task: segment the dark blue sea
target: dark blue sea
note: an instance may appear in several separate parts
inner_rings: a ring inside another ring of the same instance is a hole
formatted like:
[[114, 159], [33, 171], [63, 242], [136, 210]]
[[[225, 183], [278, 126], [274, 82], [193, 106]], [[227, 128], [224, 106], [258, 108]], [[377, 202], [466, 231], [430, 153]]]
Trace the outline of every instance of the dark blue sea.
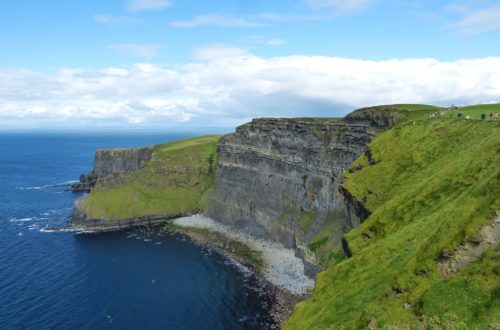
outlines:
[[188, 136], [185, 134], [136, 134], [69, 133], [0, 133], [0, 329], [259, 329], [268, 327], [271, 318], [268, 310], [269, 298], [263, 294], [253, 276], [214, 251], [196, 245], [184, 237], [162, 233], [159, 229], [145, 228], [111, 233], [91, 234], [80, 234], [73, 232], [44, 232], [46, 226], [63, 225], [71, 213], [73, 201], [82, 195], [68, 192], [69, 182], [90, 171], [92, 167], [94, 152], [97, 148], [142, 146], [160, 143]]

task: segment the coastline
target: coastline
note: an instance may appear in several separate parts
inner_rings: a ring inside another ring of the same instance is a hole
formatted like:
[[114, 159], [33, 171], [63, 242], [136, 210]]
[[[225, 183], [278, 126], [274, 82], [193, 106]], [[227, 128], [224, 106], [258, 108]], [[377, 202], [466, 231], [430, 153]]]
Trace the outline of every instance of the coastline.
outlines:
[[256, 238], [230, 228], [202, 215], [197, 214], [181, 217], [164, 217], [155, 221], [139, 223], [129, 225], [105, 226], [100, 227], [72, 225], [68, 227], [50, 228], [52, 230], [66, 230], [70, 229], [81, 233], [92, 234], [126, 230], [138, 227], [158, 227], [165, 231], [183, 235], [190, 239], [194, 244], [212, 249], [224, 256], [243, 270], [251, 273], [257, 280], [263, 295], [270, 298], [270, 313], [274, 322], [268, 326], [272, 329], [280, 329], [283, 322], [289, 318], [296, 304], [307, 297], [314, 284], [314, 280], [306, 276], [304, 272], [304, 266], [301, 260], [295, 256], [294, 250], [286, 248], [280, 244]]
[[[211, 248], [250, 271], [256, 276], [261, 287], [272, 300], [270, 311], [275, 323], [271, 328], [281, 328], [282, 323], [289, 318], [296, 304], [307, 297], [314, 284], [314, 280], [304, 275], [304, 266], [301, 260], [295, 256], [294, 250], [285, 248], [280, 244], [259, 239], [230, 228], [202, 215], [194, 215], [189, 217], [177, 218], [165, 226], [165, 230], [171, 231], [185, 235], [197, 244]], [[245, 246], [251, 251], [258, 253], [261, 257], [262, 261], [256, 260], [248, 257], [248, 251], [235, 250], [228, 241], [214, 240], [214, 234], [220, 234], [232, 243], [236, 242]]]
[[[172, 223], [177, 227], [186, 228], [188, 236], [190, 228], [205, 230], [208, 233], [216, 233], [226, 238], [231, 242], [235, 242], [247, 247], [247, 249], [260, 255], [262, 261], [260, 265], [258, 260], [253, 263], [257, 263], [256, 268], [266, 280], [281, 288], [286, 290], [293, 294], [298, 296], [307, 295], [314, 285], [314, 280], [305, 275], [303, 261], [295, 256], [295, 251], [285, 247], [279, 243], [269, 241], [254, 237], [250, 235], [224, 225], [202, 215], [194, 215], [189, 217], [175, 218]], [[238, 251], [232, 251], [236, 256]], [[253, 258], [248, 258], [251, 263]]]
[[199, 236], [193, 235], [185, 231], [181, 231], [169, 228], [164, 230], [166, 230], [178, 235], [182, 235], [193, 242], [193, 244], [212, 250], [222, 255], [244, 272], [250, 273], [257, 281], [260, 295], [265, 299], [270, 299], [269, 303], [270, 315], [272, 319], [272, 323], [266, 325], [271, 329], [281, 329], [283, 324], [291, 315], [297, 303], [307, 298], [307, 295], [295, 295], [284, 289], [272, 283], [268, 280], [258, 271], [254, 265], [241, 262], [238, 256], [208, 242], [199, 238]]

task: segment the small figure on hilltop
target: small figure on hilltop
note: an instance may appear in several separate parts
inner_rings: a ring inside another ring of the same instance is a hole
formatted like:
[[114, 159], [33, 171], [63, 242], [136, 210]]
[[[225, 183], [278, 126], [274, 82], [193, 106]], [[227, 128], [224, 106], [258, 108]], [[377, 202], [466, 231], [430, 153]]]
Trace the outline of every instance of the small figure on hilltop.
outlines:
[[463, 115], [463, 113], [462, 112], [458, 112], [458, 119], [461, 119]]
[[481, 115], [481, 119], [484, 121], [486, 117], [486, 114], [483, 112]]
[[493, 119], [493, 112], [490, 112], [489, 116], [489, 120], [492, 121]]

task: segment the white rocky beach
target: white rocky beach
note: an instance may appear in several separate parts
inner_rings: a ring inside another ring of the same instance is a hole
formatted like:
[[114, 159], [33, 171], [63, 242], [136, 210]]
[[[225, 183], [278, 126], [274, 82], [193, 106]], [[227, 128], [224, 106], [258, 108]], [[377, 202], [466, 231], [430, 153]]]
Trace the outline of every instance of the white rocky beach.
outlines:
[[306, 276], [304, 272], [304, 265], [301, 259], [296, 257], [294, 250], [289, 249], [278, 243], [268, 241], [254, 237], [231, 228], [202, 215], [194, 215], [194, 216], [178, 218], [174, 220], [174, 224], [184, 227], [191, 227], [200, 228], [221, 233], [248, 246], [250, 248], [256, 251], [261, 252], [266, 266], [263, 272], [266, 279], [273, 284], [295, 295], [303, 295], [308, 293], [314, 286], [314, 280]]

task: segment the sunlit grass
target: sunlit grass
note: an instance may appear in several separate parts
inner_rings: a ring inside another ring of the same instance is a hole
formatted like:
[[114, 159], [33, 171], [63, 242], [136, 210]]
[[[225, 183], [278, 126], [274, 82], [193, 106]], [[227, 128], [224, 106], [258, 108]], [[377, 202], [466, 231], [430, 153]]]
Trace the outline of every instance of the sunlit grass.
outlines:
[[220, 136], [204, 136], [158, 145], [154, 147], [153, 157], [149, 164], [141, 170], [123, 175], [118, 179], [105, 180], [94, 188], [85, 200], [84, 210], [89, 218], [94, 219], [121, 220], [150, 215], [171, 215], [179, 213], [193, 213], [204, 209], [203, 195], [213, 184], [215, 173], [215, 154], [216, 146]]
[[[376, 319], [379, 327], [394, 326], [401, 328], [407, 324], [417, 329], [419, 316], [434, 317], [451, 316], [471, 328], [485, 329], [498, 323], [499, 301], [500, 288], [498, 283], [499, 263], [498, 253], [489, 253], [480, 261], [462, 270], [451, 280], [445, 280], [437, 269], [437, 259], [442, 251], [452, 251], [464, 240], [476, 234], [480, 226], [492, 221], [492, 213], [500, 208], [500, 126], [498, 122], [484, 122], [476, 120], [436, 119], [416, 116], [411, 120], [378, 136], [370, 145], [372, 166], [364, 155], [351, 166], [357, 171], [346, 174], [344, 186], [373, 213], [362, 225], [345, 235], [353, 254], [352, 258], [341, 262], [317, 276], [317, 284], [310, 298], [298, 305], [287, 325], [288, 329], [325, 329], [329, 327], [351, 329], [366, 328], [371, 320]], [[488, 109], [498, 109], [499, 105], [470, 107], [462, 111], [476, 115]], [[404, 309], [404, 303], [410, 304], [411, 309]]]

